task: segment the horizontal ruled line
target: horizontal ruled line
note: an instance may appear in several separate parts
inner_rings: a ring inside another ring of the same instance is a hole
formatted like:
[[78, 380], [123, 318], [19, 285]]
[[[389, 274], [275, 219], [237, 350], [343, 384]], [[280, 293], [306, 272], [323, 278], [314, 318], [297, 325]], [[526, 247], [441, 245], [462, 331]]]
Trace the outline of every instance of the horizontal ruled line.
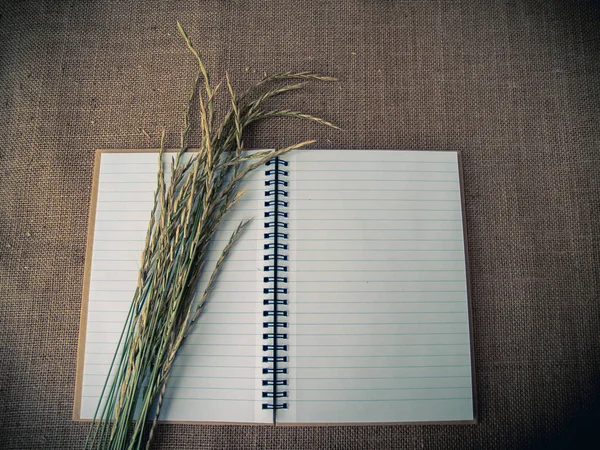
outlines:
[[[145, 243], [145, 236], [144, 237], [132, 238], [117, 238], [105, 239], [95, 238], [93, 243], [102, 242], [130, 242], [134, 243], [141, 244]], [[114, 231], [119, 231], [123, 233], [128, 233], [143, 232], [144, 236], [146, 232], [145, 230], [98, 230], [99, 232]], [[240, 239], [250, 241], [267, 240], [262, 238], [242, 238]], [[220, 242], [229, 241], [229, 239], [211, 239], [210, 243], [211, 242]], [[262, 231], [262, 229], [256, 229], [247, 228], [248, 231]], [[224, 230], [227, 232], [232, 232], [235, 230], [233, 228], [230, 230]], [[141, 246], [139, 249], [135, 249], [135, 251], [141, 251]]]
[[[186, 363], [184, 366], [187, 367], [214, 368], [227, 368], [248, 369], [256, 369], [255, 365], [240, 366], [222, 365], [194, 365]], [[108, 367], [111, 363], [101, 363], [89, 362], [85, 362], [85, 365], [104, 366]], [[178, 367], [177, 361], [174, 366], [174, 367]]]
[[374, 399], [366, 400], [293, 400], [296, 402], [307, 402], [314, 403], [331, 402], [335, 403], [356, 402], [389, 402], [412, 401], [434, 401], [457, 400], [472, 400], [472, 397], [458, 397], [454, 398], [420, 398], [416, 399], [412, 398], [402, 399], [384, 399], [372, 400]]
[[[163, 398], [167, 399], [190, 400], [218, 401], [220, 402], [225, 401], [248, 402], [256, 402], [256, 399], [242, 399], [220, 398], [215, 398], [193, 397], [176, 397], [166, 396]], [[99, 396], [82, 395], [82, 398], [99, 398]]]
[[425, 357], [445, 357], [466, 356], [470, 356], [470, 354], [433, 354], [411, 355], [352, 355], [307, 355], [303, 356], [299, 355], [295, 355], [294, 357], [299, 358], [398, 358]]
[[[449, 209], [425, 209], [403, 208], [361, 208], [361, 211], [380, 211], [384, 212], [393, 211], [423, 212], [458, 212], [461, 210], [457, 208]], [[347, 208], [286, 208], [286, 211], [294, 212], [297, 211], [343, 211], [354, 212]], [[254, 211], [256, 210], [250, 209], [238, 209], [238, 211]]]
[[426, 228], [371, 228], [367, 229], [363, 228], [298, 228], [292, 227], [293, 232], [306, 231], [350, 231], [373, 232], [389, 231], [400, 232], [408, 231], [431, 232], [441, 232], [439, 231], [450, 232], [454, 231], [459, 232], [463, 232], [462, 228], [457, 228], [453, 229], [447, 228], [440, 229]]
[[[394, 358], [429, 357], [444, 357], [467, 356], [471, 355], [467, 353], [465, 354], [426, 354], [404, 355], [323, 355], [296, 355], [293, 357], [302, 358]], [[210, 357], [226, 357], [239, 358], [244, 357], [259, 358], [261, 357], [254, 354], [241, 355], [221, 354], [209, 354], [187, 353], [180, 353], [181, 356]], [[115, 351], [103, 352], [92, 352], [86, 351], [86, 355], [104, 355], [108, 354], [113, 355]], [[105, 363], [91, 363], [89, 364], [100, 365]], [[347, 347], [356, 347], [351, 345], [347, 345]], [[467, 345], [465, 344], [453, 344], [456, 345]], [[261, 347], [258, 345], [254, 345], [254, 347]], [[209, 366], [201, 366], [205, 368]], [[209, 346], [215, 344], [208, 344]]]
[[[446, 303], [465, 303], [465, 300], [454, 300], [432, 301], [425, 300], [419, 301], [379, 301], [375, 300], [366, 302], [366, 303], [389, 304], [413, 304]], [[301, 304], [334, 304], [343, 303], [364, 304], [366, 301], [348, 301], [345, 300], [341, 301], [302, 301]], [[130, 303], [131, 299], [120, 300], [98, 299], [94, 299], [89, 301], [92, 303]], [[211, 305], [223, 303], [224, 304], [253, 304], [253, 301], [240, 301], [236, 302], [232, 301], [223, 301], [220, 300], [211, 302]], [[134, 291], [119, 290], [114, 292], [121, 292], [130, 294]], [[323, 294], [334, 293], [337, 291], [331, 291], [327, 292], [322, 292]], [[400, 293], [408, 291], [392, 291]], [[457, 292], [455, 291], [439, 291], [442, 292]], [[424, 291], [412, 291], [415, 292], [426, 292]], [[93, 290], [90, 292], [98, 292]], [[214, 291], [218, 293], [222, 291]], [[258, 289], [257, 293], [261, 291]], [[302, 282], [298, 282], [300, 285]]]
[[[203, 310], [201, 315], [208, 315], [206, 314], [214, 315], [212, 314], [223, 315], [233, 314], [236, 315], [238, 314], [243, 315], [256, 315], [258, 311], [239, 311], [241, 312], [235, 311], [209, 311]], [[209, 308], [211, 306], [215, 304], [219, 304], [218, 300], [216, 303], [209, 302], [205, 308]], [[252, 302], [241, 302], [243, 303], [252, 304]], [[262, 308], [260, 312], [262, 313]], [[259, 305], [262, 306], [264, 305]]]
[[[389, 272], [393, 273], [398, 272], [464, 272], [464, 269], [400, 269], [380, 270], [376, 270], [372, 269], [368, 270], [361, 269], [351, 270], [331, 270], [293, 270], [292, 273], [317, 273], [326, 271], [328, 273], [336, 273], [359, 272]], [[322, 259], [317, 261], [323, 261]]]
[[[302, 377], [302, 379], [295, 381], [302, 382], [306, 380], [385, 380], [408, 379], [455, 379], [457, 378], [470, 379], [471, 375], [442, 375], [440, 376], [404, 376], [382, 377], [340, 377], [336, 376], [335, 378], [327, 377]], [[187, 375], [170, 375], [170, 378], [187, 378], [210, 379], [233, 379], [256, 380], [256, 377], [217, 376]], [[85, 373], [83, 375], [94, 376], [104, 376]], [[292, 390], [299, 390], [297, 389], [289, 388]]]
[[134, 292], [135, 294], [136, 286], [132, 286], [130, 290], [124, 289], [113, 289], [115, 290], [107, 289], [89, 289], [90, 293], [103, 292], [113, 292], [126, 294], [133, 297]]
[[[298, 201], [311, 201], [326, 202], [330, 201], [335, 202], [345, 201], [360, 202], [366, 201], [389, 202], [440, 202], [457, 203], [457, 198], [449, 199], [415, 199], [397, 198], [383, 199], [378, 197], [372, 198], [354, 198], [350, 199], [338, 198], [321, 198], [319, 197], [314, 199], [297, 198], [293, 199], [292, 198], [293, 202]], [[393, 192], [403, 192], [406, 190], [400, 189]], [[446, 189], [444, 192], [448, 192]], [[344, 192], [346, 191], [344, 188]]]
[[[135, 184], [137, 186], [140, 184], [152, 184], [153, 186], [157, 185], [155, 181], [141, 182], [130, 182], [125, 181], [121, 182], [104, 182], [100, 183], [98, 193], [101, 194], [113, 194], [117, 193], [132, 194], [139, 194], [154, 195], [155, 191], [155, 187], [150, 188], [145, 186], [143, 189], [117, 189], [107, 190], [102, 188], [106, 184], [110, 185], [114, 183], [120, 184], [129, 183]], [[263, 191], [266, 195], [267, 189], [262, 188], [260, 189], [243, 189], [247, 192], [258, 192]], [[104, 202], [112, 202], [111, 200], [107, 200]], [[129, 201], [125, 200], [122, 202], [131, 202]], [[135, 203], [135, 199], [130, 201]], [[451, 191], [449, 190], [441, 190], [444, 191]]]
[[[350, 269], [346, 270], [326, 270], [327, 273], [371, 272], [378, 272], [376, 273], [384, 272], [393, 273], [400, 272], [465, 272], [465, 269], [401, 269], [381, 270], [369, 269], [371, 270], [357, 269]], [[139, 269], [94, 269], [93, 272], [139, 272]], [[290, 271], [293, 273], [318, 273], [326, 271], [324, 270], [297, 270], [299, 269]], [[258, 272], [255, 268], [253, 269], [235, 269], [236, 272]], [[231, 261], [236, 262], [241, 260], [232, 259]], [[114, 281], [125, 281], [123, 280], [111, 280]], [[105, 282], [110, 280], [101, 280]], [[321, 262], [325, 260], [317, 260]], [[261, 260], [256, 261], [261, 263]], [[118, 260], [119, 262], [124, 260]]]
[[97, 252], [109, 252], [113, 253], [122, 252], [139, 252], [141, 255], [142, 249], [95, 249], [92, 251]]
[[[185, 363], [183, 366], [186, 367], [210, 368], [234, 368], [247, 369], [249, 368], [256, 369], [255, 365], [242, 366], [230, 365], [198, 365]], [[175, 363], [175, 366], [177, 366], [177, 363]]]
[[[377, 192], [459, 192], [459, 189], [406, 189], [376, 189]], [[325, 189], [319, 188], [310, 188], [296, 187], [291, 194], [293, 195], [299, 192], [310, 191], [322, 191]], [[364, 192], [364, 189], [344, 189], [344, 192]], [[397, 181], [395, 180], [387, 180], [390, 181]], [[297, 198], [291, 197], [295, 200]], [[292, 180], [293, 183], [296, 180]]]
[[150, 200], [144, 200], [146, 201], [140, 200], [97, 200], [97, 203], [106, 203], [110, 204], [115, 203], [125, 203], [130, 204], [128, 203], [141, 204], [147, 204], [151, 208], [154, 202], [151, 198]]
[[[216, 336], [214, 335], [223, 336], [257, 336], [261, 334], [262, 333], [200, 333], [194, 332], [193, 335], [203, 335]], [[96, 331], [96, 332], [88, 330], [88, 334], [120, 334], [123, 332], [121, 331]], [[94, 342], [97, 343], [103, 343], [101, 342]]]
[[[360, 262], [366, 261], [371, 262], [464, 262], [464, 259], [392, 259], [361, 259]], [[291, 259], [292, 262], [331, 262], [348, 261], [347, 259]]]
[[[373, 284], [378, 283], [432, 283], [460, 282], [464, 282], [464, 280], [423, 280], [416, 279], [412, 280], [342, 280], [338, 281], [332, 280], [311, 280], [307, 283], [330, 283], [343, 282], [344, 284], [349, 283], [369, 283]], [[430, 291], [419, 291], [422, 292], [432, 292]]]
[[411, 241], [426, 242], [454, 242], [463, 241], [463, 239], [438, 239], [406, 238], [401, 238], [367, 239], [363, 238], [353, 239], [338, 239], [334, 238], [328, 239], [329, 238], [319, 239], [301, 239], [290, 237], [289, 240], [296, 242], [306, 241], [313, 242], [329, 242], [333, 241], [350, 242], [371, 242], [375, 241], [384, 242], [399, 242], [406, 241], [413, 242]]
[[[396, 249], [395, 251], [399, 253], [406, 252], [406, 253], [411, 252], [463, 252], [462, 248], [458, 249]], [[360, 249], [337, 249], [334, 251], [339, 252], [345, 251], [354, 252], [381, 252], [379, 251], [387, 252], [391, 251], [388, 249], [370, 249], [366, 250]], [[297, 250], [297, 253], [304, 253], [309, 252], [320, 251], [322, 250]]]
[[[331, 293], [395, 293], [399, 294], [406, 293], [445, 293], [456, 292], [467, 293], [463, 290], [400, 290], [345, 290], [325, 291], [303, 290], [296, 290], [296, 292], [301, 293], [318, 293], [322, 294]], [[236, 291], [231, 291], [229, 292], [236, 292]], [[238, 293], [243, 291], [237, 291]]]
[[[253, 322], [211, 322], [203, 321], [199, 319], [203, 325], [257, 325]], [[102, 323], [119, 324], [123, 324], [123, 321], [101, 320], [88, 320], [88, 323]], [[123, 316], [125, 316], [127, 312], [123, 310]], [[249, 314], [257, 314], [255, 313], [246, 313]], [[241, 314], [239, 313], [231, 313], [234, 314]], [[216, 314], [222, 314], [221, 312]]]
[[[436, 161], [414, 160], [401, 160], [395, 159], [392, 161], [380, 161], [384, 164], [404, 164], [408, 163], [421, 164], [452, 164], [453, 166], [457, 165], [456, 161]], [[339, 164], [340, 160], [303, 160], [291, 162], [295, 165], [301, 165], [307, 163], [332, 163]], [[352, 164], [374, 163], [374, 160], [352, 160], [347, 162], [354, 163]], [[398, 154], [403, 152], [403, 150], [386, 150], [384, 151], [373, 151], [373, 153], [393, 153]], [[437, 151], [429, 151], [438, 154], [446, 153], [449, 154], [456, 154], [455, 152]], [[335, 150], [324, 150], [327, 152], [335, 153]], [[345, 150], [341, 152], [348, 154]], [[304, 152], [304, 150], [300, 150], [300, 152]], [[351, 153], [353, 149], [348, 152]], [[335, 168], [330, 170], [336, 170]]]
[[258, 293], [262, 293], [262, 289], [256, 290], [229, 290], [215, 289], [214, 292], [225, 293], [252, 293], [256, 294], [258, 291]]
[[367, 303], [388, 304], [418, 304], [441, 303], [465, 303], [465, 300], [435, 301], [376, 301], [363, 301], [365, 300], [357, 301], [351, 301], [344, 300], [340, 301], [302, 301], [301, 304], [339, 304], [344, 303], [363, 304]]
[[[153, 165], [158, 166], [158, 152], [148, 152], [147, 155], [156, 159], [156, 161], [150, 162], [126, 162], [120, 161], [118, 162], [102, 161], [102, 166], [108, 166], [112, 165], [117, 166], [121, 166], [125, 164], [135, 164], [136, 166], [141, 165]], [[171, 166], [171, 163], [163, 162], [163, 164]], [[118, 153], [119, 154], [129, 154], [128, 152]]]
[[457, 179], [444, 180], [420, 179], [395, 179], [383, 180], [375, 178], [373, 179], [350, 179], [346, 178], [338, 180], [327, 179], [327, 180], [306, 179], [298, 178], [294, 178], [293, 181], [296, 182], [323, 182], [323, 181], [335, 183], [338, 182], [354, 182], [352, 183], [361, 182], [382, 182], [386, 183], [393, 182], [406, 182], [441, 183], [448, 183], [459, 184]]
[[[224, 304], [255, 304], [254, 301], [234, 301], [216, 300], [211, 302], [207, 305]], [[90, 300], [90, 303], [131, 303], [131, 298], [124, 300], [98, 299]], [[122, 291], [125, 293], [129, 293], [129, 291]]]
[[[340, 312], [318, 312], [319, 315], [323, 314], [326, 315], [376, 315], [386, 314], [385, 315], [395, 314], [397, 315], [412, 314], [463, 314], [467, 311], [446, 312], [432, 311], [421, 312], [417, 311], [413, 312], [384, 312], [386, 313], [378, 312], [347, 312], [344, 311]], [[294, 312], [295, 315], [311, 315], [316, 313], [306, 312]], [[451, 323], [465, 323], [463, 322], [448, 322]], [[433, 322], [436, 323], [445, 323], [443, 322]], [[389, 302], [394, 304], [397, 302]]]
[[212, 376], [192, 375], [170, 375], [170, 378], [191, 378], [212, 379], [222, 379], [220, 378], [229, 379], [237, 379], [252, 380], [256, 380], [256, 377], [247, 377], [225, 376]]
[[[243, 344], [245, 343], [236, 344], [204, 343], [196, 343], [184, 342], [183, 344], [184, 348], [186, 346], [217, 346], [238, 347], [257, 347], [257, 344]], [[191, 332], [191, 333], [192, 336], [197, 333]]]
[[[463, 325], [469, 323], [465, 321], [458, 322], [386, 322], [382, 323], [374, 322], [340, 323], [295, 323], [294, 326], [345, 326], [370, 326], [375, 327], [385, 325]], [[425, 313], [414, 312], [416, 313], [395, 313], [398, 314], [427, 314]], [[340, 313], [331, 313], [340, 316], [346, 315], [342, 312]], [[430, 314], [441, 314], [438, 312], [430, 312]], [[461, 312], [463, 316], [467, 312]], [[395, 314], [393, 313], [387, 313], [385, 315]], [[442, 314], [453, 314], [446, 312]]]
[[[208, 343], [201, 344], [197, 344], [185, 342], [183, 345], [183, 349], [186, 346], [206, 346], [210, 347], [213, 346], [236, 347], [257, 347], [257, 344], [224, 344], [214, 343], [206, 344]], [[86, 351], [86, 354], [114, 354], [114, 351], [102, 352], [92, 352]], [[105, 342], [86, 342], [89, 344], [95, 343], [98, 344], [105, 344]], [[234, 355], [205, 355], [208, 356], [236, 356]], [[249, 356], [253, 357], [256, 355], [237, 355], [241, 357], [245, 357]], [[194, 335], [193, 331], [190, 335]]]
[[[116, 209], [118, 210], [110, 209], [97, 209], [97, 214], [112, 212], [131, 213], [139, 212], [143, 213], [147, 213], [150, 214], [150, 210], [148, 209], [138, 209], [128, 208], [126, 209]], [[130, 202], [133, 203], [137, 204], [137, 202]]]
[[[333, 172], [337, 173], [342, 172], [356, 172], [360, 173], [364, 172], [387, 173], [448, 173], [457, 174], [457, 170], [421, 170], [413, 169], [407, 170], [385, 169], [341, 169], [337, 168], [333, 169], [298, 169], [294, 167], [289, 171], [293, 173], [306, 172], [312, 173], [313, 172], [325, 172], [329, 173]], [[296, 164], [300, 164], [304, 163], [304, 161], [301, 163], [294, 163]], [[388, 161], [382, 164], [388, 164]]]
[[[350, 219], [344, 218], [330, 218], [324, 219], [320, 218], [310, 219], [297, 218], [293, 221], [309, 221], [322, 222], [323, 220], [330, 221], [343, 221], [347, 222], [376, 221], [380, 222], [385, 221], [401, 222], [405, 221], [420, 222], [461, 222], [463, 219], [443, 219], [425, 218], [421, 219], [407, 218], [392, 218], [388, 219], [384, 218], [375, 219], [359, 218], [354, 218]], [[97, 219], [96, 222], [148, 222], [148, 219], [105, 219]], [[251, 211], [258, 213], [262, 211], [254, 210], [246, 210]], [[239, 222], [242, 220], [235, 220], [235, 222]], [[374, 209], [374, 211], [379, 211], [381, 210]], [[331, 209], [323, 209], [327, 211]], [[389, 211], [388, 209], [383, 211]]]
[[367, 366], [363, 367], [357, 366], [334, 366], [330, 365], [326, 366], [288, 366], [288, 368], [293, 369], [302, 369], [300, 370], [309, 369], [390, 369], [419, 368], [431, 368], [454, 367], [470, 367], [470, 364], [463, 364], [461, 365], [414, 365], [408, 366], [404, 365], [400, 366]]
[[[139, 272], [139, 269], [111, 269], [113, 270], [105, 269], [93, 269], [93, 272]], [[235, 269], [235, 272], [257, 272], [256, 268], [252, 269]], [[235, 260], [233, 259], [230, 261], [234, 262], [241, 261], [239, 260]], [[124, 280], [111, 280], [114, 281], [126, 281]], [[109, 280], [97, 280], [100, 281], [111, 281]], [[116, 262], [121, 262], [125, 260], [119, 260]], [[253, 261], [255, 260], [250, 260]]]
[[432, 379], [455, 378], [471, 378], [471, 375], [447, 375], [443, 376], [405, 376], [383, 377], [337, 377], [333, 378], [327, 377], [303, 377], [298, 381], [311, 380], [342, 380], [340, 379], [349, 380], [369, 380], [410, 379]]
[[392, 391], [415, 390], [433, 390], [456, 389], [472, 389], [472, 386], [458, 386], [440, 387], [437, 386], [433, 387], [405, 387], [383, 388], [301, 388], [289, 389], [295, 391]]
[[[117, 162], [107, 161], [102, 161], [102, 166], [118, 165], [119, 166], [130, 164], [141, 165], [158, 165], [158, 151], [141, 153], [157, 160], [156, 161], [148, 162], [135, 162], [121, 161]], [[421, 164], [450, 164], [454, 166], [456, 165], [456, 161], [440, 161], [410, 160], [401, 160], [395, 159], [392, 161], [381, 161], [385, 164], [404, 164], [408, 163]], [[340, 160], [305, 160], [303, 159], [299, 161], [293, 161], [293, 165], [301, 165], [307, 163], [334, 163], [339, 164]], [[439, 154], [452, 154], [455, 152], [447, 151], [423, 151], [423, 153], [429, 152]], [[374, 160], [352, 160], [351, 163], [374, 163]], [[405, 150], [385, 150], [384, 153], [390, 153], [401, 154]], [[131, 152], [121, 152], [117, 153], [111, 153], [111, 155], [125, 155], [129, 156]], [[170, 159], [162, 162], [165, 166], [170, 168], [172, 164]], [[190, 151], [185, 153], [193, 157], [198, 153], [194, 151]], [[374, 151], [374, 153], [383, 153], [380, 151]], [[335, 154], [335, 149], [330, 151]], [[181, 162], [185, 164], [182, 158]]]
[[324, 219], [320, 218], [310, 219], [296, 218], [295, 221], [318, 221], [320, 222], [324, 220], [329, 221], [343, 221], [347, 222], [349, 221], [353, 222], [364, 221], [379, 221], [377, 222], [385, 221], [389, 221], [400, 222], [405, 221], [428, 222], [462, 222], [462, 219], [433, 219], [429, 218], [425, 219], [407, 219], [403, 218], [381, 219], [376, 219], [354, 218], [350, 219], [344, 218], [332, 218]]
[[[134, 239], [94, 239], [94, 242], [135, 242], [144, 243], [146, 240]], [[238, 242], [249, 241], [264, 241], [264, 238], [257, 238], [241, 237]], [[140, 251], [143, 249], [140, 247], [139, 249], [123, 250], [105, 249], [101, 251]], [[212, 242], [229, 242], [230, 239], [214, 239], [214, 238], [209, 241]], [[249, 250], [254, 251], [255, 249]]]
[[[251, 388], [227, 387], [208, 387], [186, 386], [179, 386], [175, 387], [169, 386], [170, 390], [177, 389], [189, 389], [200, 390], [198, 389], [207, 390], [223, 390], [246, 391], [260, 391], [264, 390], [264, 386]], [[86, 387], [103, 387], [105, 384], [85, 384]], [[219, 378], [225, 378], [224, 376]]]
[[[98, 200], [98, 203], [128, 203], [133, 202], [137, 203], [139, 200]], [[244, 192], [268, 192], [268, 188], [244, 188]], [[120, 175], [125, 173], [104, 173], [101, 175]], [[152, 204], [154, 200], [148, 200], [144, 203], [148, 203]], [[138, 193], [142, 191], [130, 191], [130, 193]], [[107, 184], [113, 183], [114, 182], [108, 181]], [[136, 184], [139, 182], [132, 182], [132, 184]], [[111, 191], [105, 192], [103, 193], [109, 193], [113, 191]], [[450, 190], [441, 190], [447, 192]], [[126, 191], [120, 191], [123, 192], [128, 192]], [[146, 191], [149, 192], [154, 192], [152, 191]], [[150, 184], [150, 182], [145, 182]], [[156, 181], [151, 181], [152, 183]]]
[[[133, 287], [130, 291], [126, 290], [117, 289], [113, 290], [109, 289], [90, 289], [90, 292], [115, 292], [132, 293], [136, 290]], [[232, 290], [218, 290], [218, 292], [239, 293], [256, 293], [261, 291], [249, 290], [240, 290], [236, 291]]]
[[[92, 261], [115, 262], [140, 262], [140, 259], [108, 259], [92, 258]], [[262, 260], [258, 261], [255, 259], [232, 259], [231, 262], [263, 262]], [[207, 259], [206, 262], [213, 262], [217, 261], [217, 259]], [[99, 250], [94, 250], [95, 253]], [[136, 251], [134, 250], [130, 250], [134, 252]], [[141, 254], [140, 257], [141, 259]]]
[[[157, 167], [157, 171], [145, 172], [138, 171], [134, 172], [116, 172], [102, 171], [102, 176], [109, 175], [153, 175], [155, 178], [158, 174], [158, 169]], [[171, 175], [167, 175], [168, 178], [171, 178]], [[109, 183], [112, 181], [106, 181]], [[124, 163], [122, 164], [126, 164], [128, 163]]]
[[468, 335], [468, 332], [452, 332], [444, 333], [440, 332], [436, 333], [418, 333], [413, 333], [288, 333], [289, 335], [298, 336], [414, 336], [443, 335]]
[[299, 347], [359, 347], [401, 347], [424, 346], [468, 346], [468, 343], [439, 343], [437, 344], [423, 343], [421, 344], [295, 344], [292, 346]]
[[163, 398], [168, 399], [184, 400], [193, 401], [197, 400], [210, 401], [216, 401], [220, 402], [224, 401], [247, 402], [252, 402], [254, 403], [258, 401], [255, 399], [242, 399], [220, 398], [216, 398], [194, 397], [176, 397], [168, 396], [168, 395]]
[[[147, 181], [143, 180], [136, 181], [124, 180], [114, 180], [110, 181], [108, 180], [104, 180], [100, 181], [99, 186], [101, 187], [105, 185], [120, 184], [132, 184], [136, 185], [143, 184], [151, 184], [156, 185], [156, 179], [152, 179]], [[106, 173], [102, 173], [103, 176], [108, 175], [116, 175], [116, 173], [110, 174]], [[137, 173], [140, 175], [145, 175], [142, 173]]]

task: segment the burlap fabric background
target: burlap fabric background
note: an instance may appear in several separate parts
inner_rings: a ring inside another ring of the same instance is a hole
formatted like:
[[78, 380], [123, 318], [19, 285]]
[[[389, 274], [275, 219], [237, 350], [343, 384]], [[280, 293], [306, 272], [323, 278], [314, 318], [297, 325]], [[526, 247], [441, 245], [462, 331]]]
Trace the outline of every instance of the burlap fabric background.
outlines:
[[314, 449], [438, 448], [442, 449], [575, 447], [596, 434], [600, 370], [599, 243], [600, 185], [599, 180], [600, 10], [590, 2], [544, 1], [391, 1], [248, 2], [4, 1], [0, 12], [0, 448], [80, 448], [87, 426], [71, 422], [80, 301], [94, 149], [157, 147], [160, 128], [167, 128], [170, 144], [176, 144], [188, 88], [195, 73], [194, 61], [176, 31], [176, 20], [181, 20], [218, 79], [228, 70], [240, 90], [267, 71], [311, 70], [340, 77], [339, 84], [314, 86], [301, 94], [279, 99], [279, 105], [313, 113], [342, 125], [343, 133], [295, 121], [273, 122], [255, 129], [246, 146], [280, 146], [316, 136], [321, 148], [398, 148], [462, 150], [464, 162], [480, 425], [472, 426], [272, 427], [162, 425], [155, 448]]

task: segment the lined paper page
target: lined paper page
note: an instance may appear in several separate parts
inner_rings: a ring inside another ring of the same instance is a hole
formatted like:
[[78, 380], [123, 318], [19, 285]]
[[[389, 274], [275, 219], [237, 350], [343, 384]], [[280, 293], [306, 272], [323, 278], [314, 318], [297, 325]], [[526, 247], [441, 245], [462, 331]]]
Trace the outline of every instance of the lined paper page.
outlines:
[[473, 408], [466, 278], [457, 154], [453, 152], [373, 151], [324, 151], [302, 150], [289, 156], [290, 318], [289, 410], [278, 413], [278, 422], [322, 423], [333, 422], [393, 422], [473, 420]]
[[[208, 304], [195, 327], [180, 351], [173, 368], [161, 414], [161, 420], [182, 421], [252, 422], [263, 420], [270, 421], [258, 412], [262, 398], [260, 350], [262, 327], [261, 289], [262, 285], [262, 218], [264, 194], [264, 172], [256, 171], [245, 180], [246, 194], [222, 225], [209, 256], [209, 265], [198, 285], [204, 286], [221, 251], [233, 231], [242, 219], [254, 218], [230, 255]], [[155, 189], [158, 157], [157, 153], [103, 153], [101, 157], [92, 258], [81, 409], [81, 418], [92, 418], [135, 288], [140, 260]], [[166, 171], [170, 173], [171, 154], [164, 156]]]

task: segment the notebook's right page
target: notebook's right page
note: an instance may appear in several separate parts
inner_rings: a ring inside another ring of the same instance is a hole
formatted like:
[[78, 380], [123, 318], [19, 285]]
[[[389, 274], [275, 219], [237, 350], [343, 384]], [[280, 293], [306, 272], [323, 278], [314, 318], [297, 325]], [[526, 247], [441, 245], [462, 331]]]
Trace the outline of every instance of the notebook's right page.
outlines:
[[357, 423], [474, 421], [474, 408], [468, 297], [459, 165], [457, 152], [407, 151], [334, 151], [302, 150], [289, 155], [289, 166], [289, 409], [278, 412], [278, 423]]

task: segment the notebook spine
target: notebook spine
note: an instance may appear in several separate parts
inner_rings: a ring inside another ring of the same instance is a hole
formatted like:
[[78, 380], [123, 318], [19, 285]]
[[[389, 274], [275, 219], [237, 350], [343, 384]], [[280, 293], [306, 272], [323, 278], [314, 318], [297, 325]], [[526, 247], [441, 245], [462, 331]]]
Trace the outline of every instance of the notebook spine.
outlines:
[[264, 229], [265, 227], [264, 261], [263, 338], [265, 342], [262, 348], [264, 354], [262, 358], [263, 366], [262, 372], [264, 377], [262, 383], [265, 389], [262, 393], [263, 402], [262, 409], [273, 410], [274, 420], [276, 409], [288, 409], [288, 404], [285, 400], [288, 396], [287, 364], [288, 360], [287, 330], [288, 326], [287, 318], [288, 290], [288, 253], [287, 234], [288, 224], [288, 213], [287, 170], [288, 162], [278, 157], [266, 163]]

